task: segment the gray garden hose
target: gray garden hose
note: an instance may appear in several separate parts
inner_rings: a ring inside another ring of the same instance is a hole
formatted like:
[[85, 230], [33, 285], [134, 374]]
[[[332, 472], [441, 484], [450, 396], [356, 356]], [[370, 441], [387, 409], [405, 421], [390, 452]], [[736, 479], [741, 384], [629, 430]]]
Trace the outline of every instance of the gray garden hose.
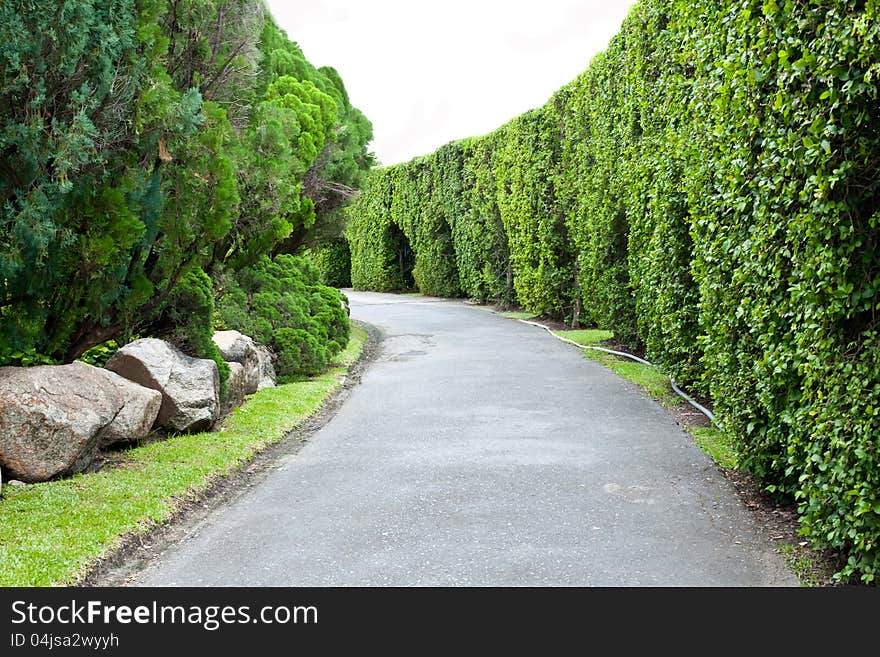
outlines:
[[[520, 319], [519, 321], [529, 325], [541, 328], [545, 330], [557, 339], [582, 349], [591, 349], [611, 354], [638, 362], [653, 367], [652, 363], [639, 357], [623, 352], [596, 346], [584, 345], [558, 335], [545, 325], [536, 322]], [[693, 407], [704, 415], [712, 422], [715, 416], [712, 412], [694, 400], [678, 387], [674, 379], [670, 377], [671, 386], [674, 392], [686, 401]]]

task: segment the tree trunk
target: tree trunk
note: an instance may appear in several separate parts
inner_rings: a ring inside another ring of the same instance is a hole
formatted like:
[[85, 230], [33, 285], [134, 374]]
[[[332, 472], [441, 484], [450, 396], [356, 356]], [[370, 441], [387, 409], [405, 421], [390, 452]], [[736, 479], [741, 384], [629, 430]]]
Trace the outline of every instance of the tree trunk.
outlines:
[[64, 359], [64, 363], [71, 363], [91, 348], [117, 336], [122, 329], [122, 325], [100, 326], [91, 323], [86, 326], [80, 328], [76, 337], [66, 352]]

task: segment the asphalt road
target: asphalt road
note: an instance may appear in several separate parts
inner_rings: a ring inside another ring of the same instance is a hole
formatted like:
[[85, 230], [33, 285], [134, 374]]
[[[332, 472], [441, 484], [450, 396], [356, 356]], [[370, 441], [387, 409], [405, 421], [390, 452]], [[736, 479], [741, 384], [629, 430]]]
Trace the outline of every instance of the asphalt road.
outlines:
[[229, 506], [217, 510], [135, 577], [134, 584], [293, 586], [354, 585], [633, 585], [740, 586], [798, 584], [722, 475], [660, 406], [622, 379], [541, 330], [459, 302], [351, 292], [352, 316], [378, 327], [384, 336], [381, 353], [336, 415], [298, 454], [284, 457], [271, 474]]

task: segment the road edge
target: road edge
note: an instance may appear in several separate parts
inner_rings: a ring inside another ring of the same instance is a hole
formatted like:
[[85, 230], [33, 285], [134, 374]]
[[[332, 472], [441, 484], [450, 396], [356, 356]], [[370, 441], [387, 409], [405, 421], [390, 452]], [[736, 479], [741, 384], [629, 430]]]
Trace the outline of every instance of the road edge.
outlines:
[[217, 511], [231, 504], [264, 479], [281, 459], [298, 453], [320, 429], [332, 419], [359, 383], [364, 373], [379, 354], [384, 336], [379, 328], [357, 319], [357, 324], [367, 331], [368, 336], [360, 355], [348, 370], [341, 385], [331, 392], [316, 412], [286, 434], [283, 438], [260, 451], [249, 461], [218, 479], [192, 499], [185, 502], [160, 524], [155, 524], [144, 531], [125, 534], [114, 547], [92, 564], [72, 585], [82, 587], [115, 587], [129, 585], [133, 579], [165, 551], [191, 534], [193, 530], [208, 520]]

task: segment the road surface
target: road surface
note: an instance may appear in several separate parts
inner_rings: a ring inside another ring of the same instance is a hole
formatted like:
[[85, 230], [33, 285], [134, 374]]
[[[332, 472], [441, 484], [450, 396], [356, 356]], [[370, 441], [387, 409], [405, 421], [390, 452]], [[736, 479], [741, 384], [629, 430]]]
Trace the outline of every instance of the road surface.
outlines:
[[226, 507], [217, 510], [137, 575], [132, 583], [144, 585], [249, 585], [253, 586], [396, 585], [434, 586], [613, 585], [749, 586], [798, 584], [728, 482], [662, 408], [632, 385], [544, 331], [458, 301], [359, 292], [350, 294], [352, 317], [372, 324], [384, 334], [381, 352], [337, 414], [296, 454], [283, 457], [269, 476]]

